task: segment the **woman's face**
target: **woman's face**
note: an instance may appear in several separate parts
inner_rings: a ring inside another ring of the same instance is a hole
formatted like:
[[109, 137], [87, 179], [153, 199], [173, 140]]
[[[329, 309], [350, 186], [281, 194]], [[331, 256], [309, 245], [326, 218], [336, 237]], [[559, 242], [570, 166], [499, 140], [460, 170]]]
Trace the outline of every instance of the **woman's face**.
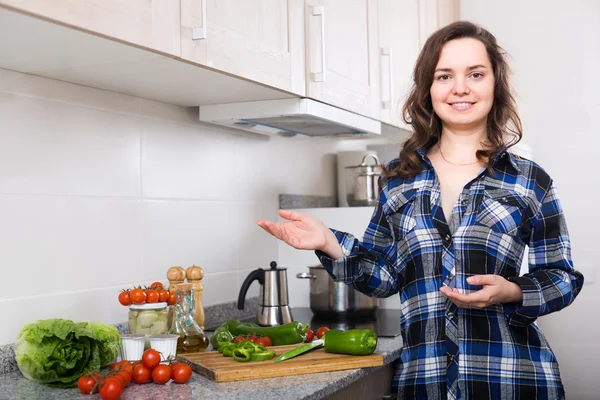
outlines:
[[494, 92], [494, 77], [492, 67], [485, 46], [480, 41], [469, 38], [451, 40], [444, 45], [435, 71], [430, 91], [434, 110], [447, 128], [455, 131], [485, 128], [488, 114], [493, 104]]

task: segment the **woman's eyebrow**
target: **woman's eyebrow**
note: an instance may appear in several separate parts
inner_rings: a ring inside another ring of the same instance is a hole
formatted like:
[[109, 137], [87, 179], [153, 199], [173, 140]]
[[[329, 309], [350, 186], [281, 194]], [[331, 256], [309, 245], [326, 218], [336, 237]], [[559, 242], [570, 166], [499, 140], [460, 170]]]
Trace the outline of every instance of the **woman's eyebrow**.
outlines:
[[[471, 66], [470, 66], [465, 70], [469, 71], [473, 71], [472, 70], [481, 68], [486, 69], [487, 67], [483, 65], [479, 64]], [[454, 71], [450, 68], [439, 68], [434, 71], [435, 72], [452, 72]]]

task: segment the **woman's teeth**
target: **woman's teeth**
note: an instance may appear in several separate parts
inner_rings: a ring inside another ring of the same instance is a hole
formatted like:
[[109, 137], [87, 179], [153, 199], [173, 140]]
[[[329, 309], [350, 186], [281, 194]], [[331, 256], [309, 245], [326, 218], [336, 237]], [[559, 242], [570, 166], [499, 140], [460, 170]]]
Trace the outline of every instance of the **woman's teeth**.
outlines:
[[461, 110], [466, 110], [472, 107], [473, 104], [468, 102], [463, 102], [459, 103], [452, 103], [451, 106], [456, 110], [463, 111]]

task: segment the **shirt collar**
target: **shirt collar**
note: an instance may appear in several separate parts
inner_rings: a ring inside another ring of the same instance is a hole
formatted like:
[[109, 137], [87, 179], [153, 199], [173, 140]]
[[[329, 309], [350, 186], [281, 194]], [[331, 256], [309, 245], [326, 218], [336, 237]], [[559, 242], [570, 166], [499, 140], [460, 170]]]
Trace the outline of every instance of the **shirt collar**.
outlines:
[[[506, 150], [502, 150], [495, 155], [492, 159], [492, 166], [497, 167], [500, 163], [508, 161], [519, 174], [521, 171], [515, 159], [515, 156]], [[427, 150], [424, 146], [419, 148], [416, 152], [422, 159], [424, 161], [429, 165], [431, 165], [426, 155]]]

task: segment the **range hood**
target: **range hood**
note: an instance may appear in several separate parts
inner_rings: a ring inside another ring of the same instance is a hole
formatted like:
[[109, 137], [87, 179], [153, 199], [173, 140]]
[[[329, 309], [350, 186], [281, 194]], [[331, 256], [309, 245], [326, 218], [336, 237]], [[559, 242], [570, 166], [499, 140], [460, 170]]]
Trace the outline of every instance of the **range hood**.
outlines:
[[260, 134], [272, 136], [276, 135], [287, 136], [293, 136], [297, 134], [312, 136], [340, 137], [375, 136], [381, 135], [381, 122], [329, 105], [307, 98], [272, 100], [199, 106], [199, 117], [200, 121], [211, 123]]

